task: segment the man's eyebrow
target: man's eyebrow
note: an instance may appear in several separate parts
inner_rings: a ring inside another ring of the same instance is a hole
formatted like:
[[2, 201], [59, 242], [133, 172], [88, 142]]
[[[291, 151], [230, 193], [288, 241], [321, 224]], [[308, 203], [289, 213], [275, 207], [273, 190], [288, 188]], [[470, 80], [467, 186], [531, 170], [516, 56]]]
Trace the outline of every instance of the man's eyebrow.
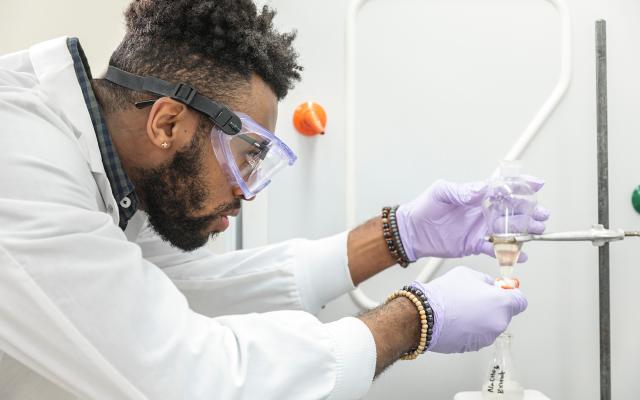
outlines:
[[264, 149], [270, 142], [269, 140], [265, 140], [261, 142], [260, 142], [252, 138], [245, 135], [241, 135], [238, 137], [253, 146], [261, 150], [265, 150]]

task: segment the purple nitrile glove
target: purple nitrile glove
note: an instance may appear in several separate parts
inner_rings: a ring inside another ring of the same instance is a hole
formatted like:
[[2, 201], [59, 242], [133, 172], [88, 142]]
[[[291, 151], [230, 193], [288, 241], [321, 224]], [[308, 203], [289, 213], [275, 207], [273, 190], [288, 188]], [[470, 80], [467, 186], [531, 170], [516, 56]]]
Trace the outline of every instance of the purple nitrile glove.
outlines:
[[[488, 189], [488, 182], [480, 182], [460, 184], [439, 180], [411, 202], [400, 206], [396, 212], [396, 217], [401, 241], [410, 261], [425, 257], [455, 258], [483, 253], [495, 257], [492, 244], [485, 240], [489, 230], [482, 213], [482, 201]], [[528, 231], [533, 234], [542, 234], [546, 228], [544, 222], [549, 218], [549, 214], [543, 207], [537, 206], [531, 218], [527, 218], [525, 223], [529, 224]], [[533, 177], [524, 177], [535, 192], [542, 188], [544, 181]], [[522, 253], [519, 262], [526, 262], [526, 255]]]
[[494, 280], [486, 274], [464, 267], [457, 267], [440, 277], [426, 284], [413, 281], [412, 286], [419, 289], [425, 294], [434, 313], [434, 324], [432, 336], [428, 351], [440, 353], [459, 353], [478, 350], [493, 343], [497, 337], [506, 330], [512, 318], [526, 309], [528, 304], [527, 300], [519, 289], [504, 290], [494, 286]]

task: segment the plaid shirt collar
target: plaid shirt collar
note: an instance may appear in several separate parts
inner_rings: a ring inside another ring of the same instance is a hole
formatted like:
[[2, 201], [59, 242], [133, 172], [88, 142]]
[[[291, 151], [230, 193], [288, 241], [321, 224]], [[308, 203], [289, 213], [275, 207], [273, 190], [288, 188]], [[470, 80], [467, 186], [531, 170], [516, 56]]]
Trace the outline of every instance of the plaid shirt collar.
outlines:
[[67, 45], [73, 61], [76, 74], [96, 135], [104, 167], [114, 196], [118, 204], [120, 220], [119, 225], [123, 231], [129, 222], [139, 207], [139, 199], [135, 192], [135, 188], [123, 168], [109, 133], [98, 103], [91, 86], [91, 72], [78, 38], [68, 38]]

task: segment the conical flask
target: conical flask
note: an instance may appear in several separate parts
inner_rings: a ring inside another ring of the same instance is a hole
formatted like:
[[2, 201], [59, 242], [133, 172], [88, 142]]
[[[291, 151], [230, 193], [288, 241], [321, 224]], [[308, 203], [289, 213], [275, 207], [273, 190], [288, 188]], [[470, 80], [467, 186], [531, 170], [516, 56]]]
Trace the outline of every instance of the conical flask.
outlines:
[[517, 380], [517, 375], [512, 361], [511, 352], [511, 345], [512, 335], [507, 333], [503, 333], [497, 339], [494, 345], [494, 355], [489, 369], [487, 382], [482, 386], [482, 395], [484, 400], [522, 400], [524, 397], [524, 390]]

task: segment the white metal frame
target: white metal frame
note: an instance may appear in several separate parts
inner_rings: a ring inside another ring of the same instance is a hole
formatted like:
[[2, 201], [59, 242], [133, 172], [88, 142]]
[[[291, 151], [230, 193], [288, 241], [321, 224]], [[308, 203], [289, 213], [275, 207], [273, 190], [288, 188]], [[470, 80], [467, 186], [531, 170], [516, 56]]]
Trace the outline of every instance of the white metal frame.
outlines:
[[[363, 6], [371, 0], [353, 0], [349, 7], [346, 23], [346, 112], [346, 143], [345, 147], [346, 155], [346, 217], [347, 229], [353, 228], [356, 223], [355, 178], [355, 111], [356, 45], [356, 23], [357, 17]], [[560, 16], [562, 49], [560, 76], [551, 94], [503, 159], [512, 160], [520, 158], [556, 108], [568, 90], [572, 74], [572, 25], [569, 10], [564, 0], [545, 0], [555, 7]], [[442, 264], [444, 260], [437, 258], [431, 258], [415, 279], [425, 282], [429, 280]], [[369, 298], [361, 289], [357, 288], [350, 293], [352, 298], [357, 305], [364, 309], [371, 309], [376, 307], [379, 303]]]

